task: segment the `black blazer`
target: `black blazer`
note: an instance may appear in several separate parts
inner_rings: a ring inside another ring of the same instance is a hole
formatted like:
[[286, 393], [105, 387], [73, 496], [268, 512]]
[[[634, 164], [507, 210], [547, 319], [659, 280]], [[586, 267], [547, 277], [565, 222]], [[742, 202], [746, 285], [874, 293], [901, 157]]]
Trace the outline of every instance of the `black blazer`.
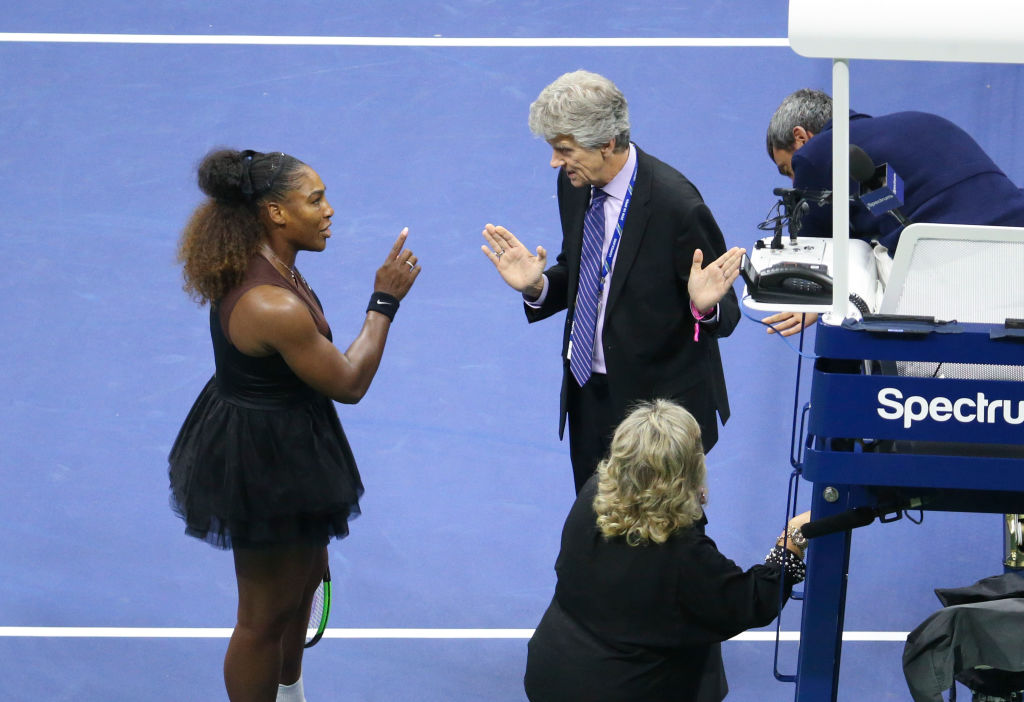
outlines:
[[[701, 248], [706, 265], [727, 251], [722, 233], [695, 186], [673, 168], [637, 148], [638, 167], [633, 194], [612, 274], [602, 336], [610, 395], [619, 419], [624, 418], [633, 402], [658, 398], [672, 399], [687, 408], [701, 424], [705, 451], [717, 441], [716, 411], [724, 425], [729, 416], [729, 406], [717, 337], [728, 337], [740, 319], [736, 291], [730, 290], [720, 303], [718, 324], [702, 325], [700, 340], [694, 341], [694, 320], [690, 311], [687, 284], [694, 249]], [[583, 222], [591, 189], [574, 187], [560, 170], [557, 189], [563, 239], [557, 262], [545, 272], [550, 285], [544, 302], [540, 308], [525, 307], [528, 320], [533, 323], [567, 309], [562, 352], [564, 366], [561, 396], [559, 435], [564, 434], [568, 386], [572, 380], [567, 354], [579, 275]]]
[[704, 522], [676, 533], [663, 544], [628, 546], [623, 538], [605, 540], [597, 527], [593, 508], [597, 479], [594, 475], [583, 487], [565, 522], [556, 569], [558, 578], [555, 595], [529, 643], [525, 687], [532, 702], [564, 702], [572, 700], [595, 702], [720, 702], [728, 692], [719, 644], [749, 628], [768, 625], [778, 614], [781, 594], [788, 598], [792, 585], [782, 583], [782, 568], [760, 564], [745, 571], [718, 551], [713, 541], [704, 534]]

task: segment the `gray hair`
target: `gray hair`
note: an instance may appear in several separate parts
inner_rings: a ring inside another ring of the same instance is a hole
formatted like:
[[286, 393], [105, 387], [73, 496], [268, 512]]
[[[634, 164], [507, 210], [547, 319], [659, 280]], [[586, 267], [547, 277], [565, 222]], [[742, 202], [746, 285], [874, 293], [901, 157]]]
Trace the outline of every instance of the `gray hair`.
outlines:
[[627, 100], [613, 82], [599, 74], [578, 70], [561, 76], [541, 91], [538, 97], [530, 106], [529, 127], [532, 133], [548, 141], [560, 136], [572, 136], [585, 149], [597, 149], [614, 139], [616, 153], [626, 149], [630, 141], [630, 127]]
[[822, 91], [810, 89], [800, 89], [786, 97], [771, 118], [766, 135], [766, 142], [769, 158], [774, 159], [774, 149], [790, 151], [796, 142], [792, 130], [799, 125], [813, 134], [820, 134], [825, 126], [832, 118], [832, 98]]

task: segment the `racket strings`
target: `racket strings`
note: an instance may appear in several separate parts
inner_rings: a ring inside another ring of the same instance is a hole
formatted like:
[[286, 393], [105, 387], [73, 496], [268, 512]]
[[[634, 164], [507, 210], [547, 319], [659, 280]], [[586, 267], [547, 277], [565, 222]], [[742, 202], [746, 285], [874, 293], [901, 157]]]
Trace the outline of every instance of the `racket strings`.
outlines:
[[330, 610], [331, 594], [331, 584], [328, 573], [315, 591], [310, 610], [310, 616], [307, 631], [305, 647], [310, 647], [319, 641], [325, 630]]
[[310, 611], [309, 627], [314, 633], [319, 627], [323, 614], [325, 601], [324, 596], [324, 585], [322, 582], [315, 592]]

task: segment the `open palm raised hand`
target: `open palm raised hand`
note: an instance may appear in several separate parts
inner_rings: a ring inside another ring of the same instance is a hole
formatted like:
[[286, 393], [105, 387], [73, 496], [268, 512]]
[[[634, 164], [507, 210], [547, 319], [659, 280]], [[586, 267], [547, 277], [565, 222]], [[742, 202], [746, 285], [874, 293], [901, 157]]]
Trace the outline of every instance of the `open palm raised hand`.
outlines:
[[482, 251], [491, 261], [507, 284], [520, 292], [536, 298], [543, 288], [542, 276], [546, 266], [546, 250], [538, 245], [535, 254], [529, 251], [513, 234], [503, 227], [487, 224], [482, 232], [487, 244], [481, 247]]
[[701, 312], [707, 312], [716, 305], [728, 291], [738, 276], [740, 262], [745, 249], [734, 247], [703, 268], [703, 252], [699, 249], [695, 249], [687, 287], [691, 302]]

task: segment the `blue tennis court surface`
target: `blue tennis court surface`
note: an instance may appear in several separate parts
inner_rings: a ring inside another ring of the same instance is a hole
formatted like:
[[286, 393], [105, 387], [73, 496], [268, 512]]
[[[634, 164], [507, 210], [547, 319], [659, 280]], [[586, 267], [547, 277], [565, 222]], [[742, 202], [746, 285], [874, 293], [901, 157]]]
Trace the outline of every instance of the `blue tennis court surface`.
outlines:
[[[526, 639], [552, 596], [560, 528], [573, 496], [567, 445], [557, 441], [560, 323], [526, 325], [517, 296], [503, 284], [479, 250], [484, 223], [504, 224], [528, 244], [558, 252], [560, 237], [548, 147], [525, 126], [529, 102], [558, 74], [583, 67], [612, 77], [630, 101], [634, 141], [696, 182], [731, 244], [750, 247], [782, 181], [764, 151], [764, 129], [780, 99], [797, 87], [830, 87], [830, 64], [800, 57], [785, 46], [745, 46], [743, 39], [786, 37], [785, 1], [611, 5], [570, 2], [180, 3], [95, 2], [71, 6], [52, 0], [7, 10], [0, 32], [183, 35], [180, 44], [0, 40], [3, 223], [0, 239], [4, 363], [0, 378], [0, 679], [10, 700], [224, 700], [221, 663], [236, 604], [231, 556], [186, 537], [167, 503], [166, 456], [178, 427], [213, 367], [206, 311], [186, 299], [174, 258], [177, 236], [200, 196], [193, 179], [196, 161], [214, 146], [288, 151], [312, 165], [323, 178], [336, 213], [326, 253], [299, 256], [298, 265], [322, 299], [337, 342], [344, 346], [358, 330], [376, 269], [401, 227], [425, 269], [396, 319], [380, 373], [362, 404], [338, 408], [367, 486], [350, 538], [330, 546], [336, 597], [328, 637], [307, 655], [304, 675], [308, 700], [521, 701]], [[999, 516], [928, 513], [922, 526], [902, 522], [862, 529], [854, 537], [846, 630], [879, 634], [845, 645], [840, 700], [908, 698], [899, 662], [903, 641], [886, 640], [886, 632], [908, 632], [939, 606], [932, 588], [964, 585], [1002, 570]], [[727, 555], [746, 567], [762, 560], [784, 520], [796, 355], [746, 320], [722, 346], [733, 414], [709, 460], [709, 533]], [[1014, 66], [852, 63], [854, 108], [873, 114], [914, 108], [943, 114], [967, 129], [1017, 183], [1024, 182], [1024, 141], [1017, 136], [1024, 72]], [[723, 646], [734, 700], [787, 700], [794, 690], [772, 678], [773, 643], [762, 633]], [[513, 39], [590, 37], [591, 46], [388, 46], [387, 37]], [[187, 38], [215, 35], [290, 36], [286, 45], [189, 44]], [[643, 38], [734, 38], [721, 46], [643, 46]], [[382, 45], [304, 46], [309, 37], [377, 37]], [[799, 602], [792, 602], [782, 617], [785, 632], [799, 629]], [[782, 672], [794, 672], [796, 643], [782, 647]], [[636, 37], [637, 46], [600, 46], [600, 39]]]

